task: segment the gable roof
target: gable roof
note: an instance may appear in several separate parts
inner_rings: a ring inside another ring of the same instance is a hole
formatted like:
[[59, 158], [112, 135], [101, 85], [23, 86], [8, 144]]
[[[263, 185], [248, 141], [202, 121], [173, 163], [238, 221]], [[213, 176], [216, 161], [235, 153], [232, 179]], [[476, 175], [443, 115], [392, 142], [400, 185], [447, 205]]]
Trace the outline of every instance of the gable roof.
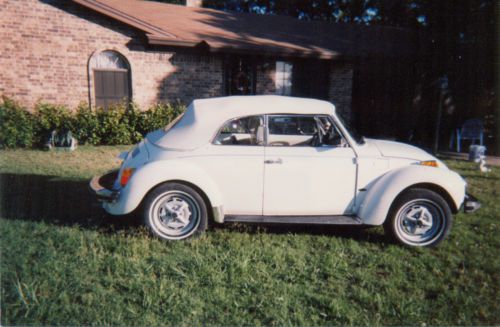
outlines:
[[342, 56], [354, 57], [363, 56], [413, 56], [417, 50], [417, 36], [406, 30], [397, 28], [377, 26], [365, 26], [350, 24], [315, 21], [303, 21], [287, 16], [263, 15], [228, 12], [204, 8], [197, 8], [149, 1], [127, 0], [72, 0], [81, 5], [141, 30], [146, 34], [149, 45], [162, 45], [205, 48], [212, 52], [242, 52], [281, 56], [310, 57], [330, 59]]

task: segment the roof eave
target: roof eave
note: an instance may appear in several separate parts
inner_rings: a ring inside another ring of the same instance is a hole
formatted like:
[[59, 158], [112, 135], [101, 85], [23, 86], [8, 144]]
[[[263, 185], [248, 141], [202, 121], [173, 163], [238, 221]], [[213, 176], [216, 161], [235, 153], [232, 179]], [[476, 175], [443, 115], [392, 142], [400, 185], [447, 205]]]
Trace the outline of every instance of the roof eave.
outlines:
[[72, 0], [72, 1], [106, 16], [113, 18], [119, 21], [128, 25], [136, 28], [146, 33], [160, 35], [174, 39], [176, 38], [176, 36], [144, 21], [129, 15], [117, 9], [104, 4], [98, 1], [94, 0]]
[[313, 50], [305, 49], [295, 50], [283, 47], [281, 48], [267, 46], [263, 45], [255, 46], [234, 45], [218, 46], [210, 45], [210, 43], [203, 40], [201, 41], [191, 41], [168, 38], [151, 34], [146, 34], [149, 45], [164, 46], [168, 46], [192, 48], [202, 48], [211, 53], [231, 53], [260, 55], [282, 57], [314, 58], [321, 59], [335, 59], [344, 58], [345, 56], [337, 52], [324, 50]]

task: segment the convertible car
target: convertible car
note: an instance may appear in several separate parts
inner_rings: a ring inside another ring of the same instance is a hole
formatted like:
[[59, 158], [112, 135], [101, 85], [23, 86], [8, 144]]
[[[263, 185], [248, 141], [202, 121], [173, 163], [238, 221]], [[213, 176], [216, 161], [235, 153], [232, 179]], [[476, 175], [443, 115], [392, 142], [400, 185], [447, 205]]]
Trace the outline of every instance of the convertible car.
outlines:
[[184, 113], [164, 128], [150, 133], [133, 149], [120, 155], [123, 160], [120, 169], [92, 179], [90, 185], [106, 211], [114, 215], [122, 215], [138, 210], [152, 233], [163, 239], [178, 240], [198, 235], [206, 230], [208, 223], [243, 222], [265, 223], [384, 226], [387, 234], [394, 240], [409, 246], [433, 246], [444, 240], [452, 225], [452, 215], [460, 210], [471, 213], [480, 207], [480, 203], [466, 192], [466, 182], [456, 173], [448, 169], [444, 163], [419, 148], [400, 143], [357, 137], [336, 114], [334, 105], [328, 102], [310, 99], [275, 96], [246, 96], [195, 100]]

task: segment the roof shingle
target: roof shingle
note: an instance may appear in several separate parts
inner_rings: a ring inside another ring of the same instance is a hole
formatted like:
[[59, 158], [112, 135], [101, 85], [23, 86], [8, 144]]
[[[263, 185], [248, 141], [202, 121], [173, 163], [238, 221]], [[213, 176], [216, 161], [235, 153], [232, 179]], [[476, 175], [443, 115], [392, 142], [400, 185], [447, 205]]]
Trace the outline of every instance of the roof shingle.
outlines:
[[153, 45], [163, 45], [192, 47], [203, 45], [213, 52], [254, 52], [260, 54], [283, 56], [312, 57], [327, 59], [343, 56], [351, 57], [370, 56], [413, 56], [417, 49], [417, 37], [407, 30], [397, 28], [378, 26], [365, 26], [342, 23], [333, 23], [318, 21], [304, 21], [286, 16], [264, 15], [228, 12], [204, 8], [196, 8], [149, 1], [127, 0], [72, 0], [75, 2], [139, 29], [146, 33], [149, 43]]

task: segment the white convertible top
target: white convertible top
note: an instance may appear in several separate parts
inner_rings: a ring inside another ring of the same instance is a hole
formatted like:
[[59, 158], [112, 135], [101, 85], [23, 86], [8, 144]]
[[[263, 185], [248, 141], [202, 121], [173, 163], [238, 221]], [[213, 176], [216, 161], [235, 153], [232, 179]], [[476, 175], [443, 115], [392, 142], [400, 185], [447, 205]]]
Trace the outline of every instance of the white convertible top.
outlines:
[[168, 131], [160, 130], [150, 133], [147, 137], [149, 141], [162, 147], [175, 149], [190, 150], [209, 143], [225, 122], [234, 118], [252, 115], [273, 114], [321, 114], [332, 115], [335, 111], [334, 105], [330, 102], [312, 99], [290, 97], [271, 95], [262, 95], [260, 96], [237, 96], [213, 98], [209, 99], [194, 100], [188, 107], [185, 113], [178, 123]]

